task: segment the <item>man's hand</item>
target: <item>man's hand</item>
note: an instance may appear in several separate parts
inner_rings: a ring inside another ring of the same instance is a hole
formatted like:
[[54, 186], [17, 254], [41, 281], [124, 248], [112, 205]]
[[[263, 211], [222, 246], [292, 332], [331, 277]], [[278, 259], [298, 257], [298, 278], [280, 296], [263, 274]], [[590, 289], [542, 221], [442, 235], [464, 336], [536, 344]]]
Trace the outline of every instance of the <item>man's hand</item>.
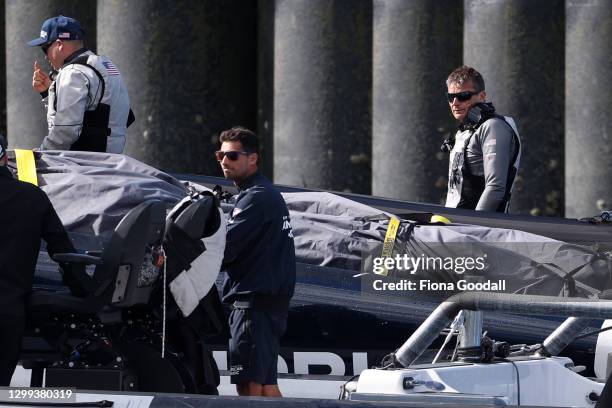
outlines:
[[37, 92], [42, 93], [48, 90], [52, 82], [48, 74], [43, 71], [36, 60], [34, 63], [34, 69], [32, 81], [32, 86]]

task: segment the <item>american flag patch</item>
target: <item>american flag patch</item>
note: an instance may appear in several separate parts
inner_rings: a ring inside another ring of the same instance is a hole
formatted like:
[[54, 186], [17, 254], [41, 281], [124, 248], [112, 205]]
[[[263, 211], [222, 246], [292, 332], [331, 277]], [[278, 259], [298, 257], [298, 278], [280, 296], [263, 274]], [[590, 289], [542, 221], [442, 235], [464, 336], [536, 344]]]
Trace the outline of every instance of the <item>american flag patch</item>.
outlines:
[[106, 68], [108, 73], [110, 76], [114, 76], [119, 75], [119, 71], [118, 70], [110, 61], [107, 61], [102, 63], [105, 67]]
[[70, 33], [68, 32], [62, 32], [58, 34], [58, 38], [64, 38], [62, 39], [69, 38], [70, 38]]

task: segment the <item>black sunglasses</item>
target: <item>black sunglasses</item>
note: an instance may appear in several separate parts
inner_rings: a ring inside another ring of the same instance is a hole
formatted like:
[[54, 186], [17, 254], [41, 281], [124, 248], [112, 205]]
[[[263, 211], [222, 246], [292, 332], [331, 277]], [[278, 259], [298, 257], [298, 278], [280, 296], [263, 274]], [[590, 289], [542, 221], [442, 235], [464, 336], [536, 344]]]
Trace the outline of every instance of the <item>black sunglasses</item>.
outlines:
[[452, 102], [456, 97], [459, 101], [463, 102], [467, 101], [472, 98], [471, 97], [480, 93], [480, 91], [462, 91], [464, 92], [454, 93], [447, 93], [447, 99], [449, 103], [453, 103]]
[[47, 55], [47, 52], [49, 48], [50, 48], [53, 43], [53, 42], [49, 43], [48, 43], [41, 46], [41, 49], [44, 54]]
[[217, 161], [222, 161], [224, 157], [226, 157], [231, 161], [236, 161], [239, 157], [241, 155], [247, 155], [251, 153], [244, 151], [216, 151], [215, 154]]

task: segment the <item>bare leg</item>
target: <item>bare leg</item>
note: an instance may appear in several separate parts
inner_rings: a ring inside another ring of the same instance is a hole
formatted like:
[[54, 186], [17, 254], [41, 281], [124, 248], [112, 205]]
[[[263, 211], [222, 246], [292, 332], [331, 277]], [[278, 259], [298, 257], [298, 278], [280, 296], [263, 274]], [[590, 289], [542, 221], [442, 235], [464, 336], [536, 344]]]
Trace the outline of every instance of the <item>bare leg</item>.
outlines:
[[263, 385], [262, 390], [262, 396], [273, 397], [282, 397], [282, 395], [278, 385], [274, 384], [269, 384], [271, 385]]
[[257, 383], [253, 382], [242, 383], [236, 384], [236, 389], [239, 396], [262, 396], [262, 390], [263, 388], [262, 384]]

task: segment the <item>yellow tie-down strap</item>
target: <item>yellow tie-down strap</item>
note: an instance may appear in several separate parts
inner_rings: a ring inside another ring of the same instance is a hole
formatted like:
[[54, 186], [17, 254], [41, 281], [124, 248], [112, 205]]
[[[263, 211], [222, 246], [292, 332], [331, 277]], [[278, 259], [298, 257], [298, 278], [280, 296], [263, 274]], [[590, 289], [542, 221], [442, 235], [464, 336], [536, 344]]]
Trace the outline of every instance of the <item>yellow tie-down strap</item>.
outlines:
[[451, 221], [447, 218], [443, 216], [439, 215], [433, 215], [431, 218], [430, 222], [432, 223], [436, 223], [451, 224]]
[[15, 149], [15, 154], [17, 166], [18, 178], [21, 181], [27, 182], [38, 186], [35, 160], [33, 150]]
[[[400, 225], [400, 220], [397, 218], [392, 216], [389, 221], [389, 223], [385, 237], [381, 256], [383, 259], [387, 258], [392, 257], [394, 247], [397, 233]], [[388, 272], [387, 268], [383, 268], [383, 270], [377, 274], [387, 276]]]

